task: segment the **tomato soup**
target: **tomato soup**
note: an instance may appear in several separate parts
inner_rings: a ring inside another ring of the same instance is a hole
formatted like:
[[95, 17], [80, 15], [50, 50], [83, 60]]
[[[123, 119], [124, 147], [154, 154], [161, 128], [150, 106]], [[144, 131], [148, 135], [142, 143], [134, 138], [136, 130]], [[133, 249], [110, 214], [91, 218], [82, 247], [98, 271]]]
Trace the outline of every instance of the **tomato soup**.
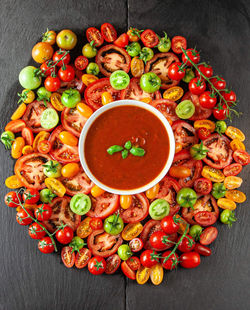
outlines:
[[[165, 127], [158, 117], [149, 111], [143, 108], [135, 106], [124, 105], [112, 108], [102, 113], [92, 124], [87, 132], [84, 147], [85, 159], [88, 167], [97, 180], [103, 184], [114, 189], [121, 190], [129, 190], [141, 187], [153, 181], [160, 173], [163, 169], [168, 159], [170, 146], [168, 134]], [[127, 158], [122, 158], [122, 151], [118, 151], [111, 155], [106, 151], [112, 146], [117, 145], [123, 147], [127, 141], [131, 141], [132, 147], [144, 149], [145, 153], [143, 156], [135, 156], [128, 151]]]

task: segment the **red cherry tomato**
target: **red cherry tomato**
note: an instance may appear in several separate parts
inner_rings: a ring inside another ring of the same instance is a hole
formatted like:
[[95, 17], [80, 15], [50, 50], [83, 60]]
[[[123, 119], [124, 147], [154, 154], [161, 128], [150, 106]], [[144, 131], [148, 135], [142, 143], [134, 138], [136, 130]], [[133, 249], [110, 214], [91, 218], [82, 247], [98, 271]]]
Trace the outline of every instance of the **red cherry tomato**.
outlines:
[[131, 269], [135, 271], [139, 269], [141, 265], [140, 259], [139, 258], [135, 256], [131, 256], [126, 262]]
[[160, 250], [164, 250], [166, 248], [167, 238], [168, 237], [165, 232], [161, 231], [156, 231], [151, 235], [149, 240], [152, 247], [160, 251]]
[[214, 108], [217, 102], [217, 99], [215, 94], [210, 91], [206, 91], [200, 95], [199, 99], [200, 105], [204, 108], [209, 108], [207, 109]]
[[199, 211], [201, 212], [197, 212], [194, 216], [195, 221], [200, 225], [203, 226], [209, 226], [214, 224], [217, 220], [217, 214], [216, 216], [215, 212], [205, 211]]
[[104, 39], [101, 33], [98, 29], [94, 27], [91, 27], [86, 30], [86, 36], [88, 41], [90, 42], [94, 41], [95, 48], [96, 47], [98, 47], [102, 45], [104, 41]]
[[161, 227], [163, 231], [167, 234], [171, 234], [179, 232], [178, 231], [180, 226], [178, 218], [175, 216], [171, 216], [169, 215], [165, 217], [161, 220]]
[[[178, 246], [178, 250], [182, 252], [189, 252], [193, 250], [195, 246], [195, 242], [193, 238], [192, 236], [191, 238], [191, 236], [187, 234], [182, 240], [180, 244]], [[179, 242], [179, 241], [181, 237], [181, 236], [179, 237], [177, 242]]]
[[199, 178], [195, 180], [194, 185], [194, 189], [196, 192], [197, 193], [201, 195], [207, 195], [211, 192], [212, 188], [212, 182], [209, 180], [205, 178]]
[[214, 108], [213, 111], [213, 116], [218, 120], [225, 120], [227, 118], [228, 114], [228, 109], [226, 105], [224, 104], [221, 109], [217, 108]]
[[203, 127], [202, 127], [198, 129], [198, 136], [200, 140], [204, 140], [208, 138], [209, 136], [210, 138], [211, 133], [207, 128]]
[[[211, 78], [213, 75], [213, 70], [211, 66], [206, 64], [200, 64], [199, 66], [198, 64], [198, 69], [200, 70], [202, 74], [208, 78]], [[200, 72], [196, 70], [196, 76], [199, 77], [200, 77]]]
[[87, 60], [89, 59], [84, 56], [78, 56], [75, 60], [74, 64], [77, 70], [81, 70], [81, 71], [85, 69], [88, 65], [89, 61]]
[[114, 42], [114, 43], [116, 46], [124, 48], [124, 47], [128, 45], [129, 41], [129, 36], [125, 33], [121, 34]]
[[174, 36], [172, 39], [171, 43], [171, 47], [174, 53], [179, 54], [181, 54], [183, 52], [182, 49], [186, 50], [187, 46], [187, 42], [186, 38], [185, 38], [181, 36]]
[[116, 271], [119, 267], [121, 263], [121, 260], [119, 256], [117, 255], [119, 254], [114, 254], [110, 256], [106, 259], [106, 264], [105, 273], [108, 274], [112, 274], [116, 272]]
[[194, 49], [187, 49], [186, 51], [187, 57], [184, 52], [182, 55], [182, 62], [186, 64], [188, 66], [192, 66], [192, 65], [188, 59], [189, 58], [192, 62], [196, 64], [199, 63], [200, 59], [200, 56], [198, 52]]
[[141, 264], [145, 267], [150, 268], [155, 265], [159, 262], [159, 260], [158, 258], [154, 258], [154, 255], [158, 255], [157, 254], [155, 251], [151, 250], [146, 250], [142, 252], [140, 256], [140, 260]]
[[34, 212], [34, 214], [37, 219], [37, 220], [41, 221], [45, 221], [49, 220], [52, 214], [52, 209], [50, 205], [48, 204], [40, 204], [42, 205], [38, 205]]
[[73, 80], [75, 76], [75, 71], [73, 67], [69, 65], [65, 65], [65, 66], [60, 68], [58, 72], [58, 75], [60, 79], [64, 82], [69, 82]]
[[39, 153], [45, 154], [49, 153], [52, 147], [51, 143], [49, 142], [51, 141], [46, 140], [42, 140], [38, 142], [37, 149]]
[[235, 161], [235, 162], [243, 166], [249, 164], [250, 160], [250, 156], [246, 151], [242, 150], [237, 150], [233, 152], [233, 157]]
[[48, 76], [45, 80], [44, 83], [44, 85], [46, 89], [47, 90], [51, 92], [56, 92], [60, 87], [61, 83], [59, 78], [57, 77]]
[[64, 265], [68, 268], [70, 268], [74, 266], [75, 262], [75, 254], [73, 250], [72, 252], [72, 247], [66, 246], [65, 248], [64, 246], [61, 252], [61, 258]]
[[63, 228], [58, 230], [56, 233], [56, 239], [62, 244], [66, 244], [70, 243], [73, 238], [74, 235], [73, 230], [71, 227], [67, 226]]
[[55, 69], [51, 66], [49, 66], [50, 61], [49, 60], [41, 64], [40, 68], [42, 72], [46, 77], [51, 75], [53, 71], [54, 73], [54, 70], [56, 74], [56, 67]]
[[117, 33], [114, 27], [109, 23], [106, 23], [102, 24], [101, 28], [101, 32], [103, 37], [105, 41], [110, 43], [115, 41], [117, 37]]
[[39, 201], [40, 197], [39, 192], [37, 189], [26, 189], [23, 194], [23, 201], [24, 199], [25, 203], [30, 204], [35, 204]]
[[20, 194], [15, 192], [16, 191], [12, 191], [8, 193], [5, 196], [4, 200], [6, 205], [12, 208], [17, 208], [20, 203], [21, 199], [21, 195]]
[[185, 268], [189, 268], [187, 269], [198, 267], [200, 264], [200, 254], [196, 252], [189, 252], [187, 253], [183, 253], [180, 257], [180, 265]]
[[183, 65], [179, 62], [175, 62], [171, 64], [168, 69], [168, 77], [173, 80], [181, 80], [185, 75], [185, 69], [180, 67], [182, 66], [180, 65]]
[[204, 229], [200, 236], [200, 243], [203, 245], [208, 245], [212, 243], [217, 237], [218, 233], [218, 229], [215, 227], [211, 226]]
[[30, 128], [26, 127], [22, 129], [22, 133], [21, 133], [23, 138], [24, 138], [26, 145], [32, 145], [34, 140], [34, 136], [32, 130]]
[[99, 275], [103, 273], [104, 273], [106, 267], [106, 263], [105, 259], [99, 256], [95, 256], [91, 258], [88, 263], [88, 268], [89, 272], [95, 275]]
[[217, 77], [211, 78], [210, 81], [214, 86], [216, 88], [219, 90], [224, 90], [226, 87], [226, 82], [222, 77], [218, 76]]
[[33, 212], [31, 210], [27, 209], [26, 211], [23, 209], [21, 209], [21, 210], [17, 212], [16, 217], [17, 222], [21, 225], [25, 226], [30, 224], [32, 221], [32, 220], [29, 216], [28, 218], [28, 213], [31, 216], [33, 216]]
[[103, 227], [103, 223], [101, 219], [99, 218], [92, 218], [89, 225], [90, 225], [90, 226], [93, 230], [102, 229]]
[[205, 90], [206, 88], [206, 84], [204, 80], [205, 79], [199, 78], [195, 77], [197, 78], [193, 78], [189, 83], [189, 89], [192, 94], [198, 95], [202, 94]]
[[239, 174], [242, 170], [242, 165], [239, 163], [234, 163], [230, 165], [225, 167], [223, 170], [223, 174], [227, 177], [228, 176], [235, 176]]
[[224, 90], [226, 91], [222, 91], [221, 94], [224, 98], [227, 101], [228, 105], [232, 105], [236, 100], [236, 95], [234, 91], [230, 90]]
[[59, 50], [55, 52], [53, 56], [53, 61], [58, 64], [55, 64], [59, 67], [63, 67], [61, 66], [65, 65], [69, 64], [70, 60], [70, 55], [67, 51], [63, 50]]
[[[165, 268], [167, 270], [171, 270], [176, 269], [177, 266], [179, 262], [179, 258], [178, 254], [175, 253], [170, 256], [171, 250], [168, 250], [162, 254], [161, 263], [164, 269]], [[169, 257], [166, 261], [166, 259], [169, 255]]]
[[135, 280], [136, 279], [136, 275], [135, 271], [131, 269], [128, 265], [126, 261], [123, 261], [121, 265], [121, 269], [125, 276], [132, 280]]
[[54, 252], [55, 249], [53, 244], [51, 238], [47, 236], [48, 237], [45, 237], [39, 240], [38, 244], [38, 248], [42, 253], [47, 254]]
[[129, 247], [130, 246], [132, 252], [140, 252], [138, 251], [142, 250], [143, 246], [143, 242], [141, 238], [136, 238], [132, 239], [129, 243]]
[[91, 257], [91, 251], [87, 248], [83, 248], [79, 250], [76, 255], [75, 264], [76, 268], [81, 269], [85, 267], [88, 263]]
[[42, 224], [34, 222], [35, 223], [32, 223], [29, 227], [29, 231], [28, 229], [29, 234], [32, 239], [39, 239], [43, 238], [46, 234], [46, 233], [42, 228]]
[[203, 245], [199, 243], [196, 243], [195, 247], [194, 251], [195, 249], [195, 253], [196, 252], [203, 256], [209, 256], [213, 253], [212, 252], [210, 248]]
[[154, 47], [159, 44], [159, 39], [155, 32], [153, 30], [149, 29], [145, 30], [144, 30], [141, 35], [141, 39], [144, 45], [145, 46], [150, 48]]

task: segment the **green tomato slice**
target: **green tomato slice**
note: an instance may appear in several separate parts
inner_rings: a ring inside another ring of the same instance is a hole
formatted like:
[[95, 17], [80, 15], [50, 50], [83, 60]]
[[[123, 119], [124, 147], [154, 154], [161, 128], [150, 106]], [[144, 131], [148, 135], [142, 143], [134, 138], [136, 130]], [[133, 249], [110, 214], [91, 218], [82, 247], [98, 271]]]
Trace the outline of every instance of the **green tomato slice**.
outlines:
[[115, 89], [120, 90], [124, 89], [129, 85], [130, 79], [129, 75], [124, 71], [120, 70], [117, 70], [112, 73], [110, 77], [110, 82], [111, 86]]
[[59, 118], [58, 114], [55, 109], [49, 108], [45, 110], [44, 110], [41, 116], [41, 126], [46, 129], [51, 129], [57, 126], [58, 122], [59, 122]]
[[157, 199], [151, 203], [149, 209], [149, 213], [152, 219], [156, 220], [160, 220], [162, 219], [169, 214], [170, 208], [169, 204], [166, 200], [162, 199]]
[[73, 196], [70, 202], [70, 208], [75, 214], [82, 215], [86, 214], [90, 209], [91, 207], [91, 202], [90, 197], [84, 194], [80, 193]]
[[181, 102], [177, 105], [177, 106], [175, 110], [176, 113], [179, 118], [184, 119], [188, 119], [192, 117], [195, 112], [195, 107], [191, 100], [185, 100]]

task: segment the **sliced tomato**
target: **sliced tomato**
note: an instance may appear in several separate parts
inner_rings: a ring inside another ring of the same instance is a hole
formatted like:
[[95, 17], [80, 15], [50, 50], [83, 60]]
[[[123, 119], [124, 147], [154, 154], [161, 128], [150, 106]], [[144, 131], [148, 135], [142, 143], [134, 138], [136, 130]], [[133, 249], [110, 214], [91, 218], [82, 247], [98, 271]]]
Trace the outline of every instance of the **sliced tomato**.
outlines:
[[178, 120], [179, 119], [175, 112], [175, 109], [177, 105], [177, 103], [172, 100], [168, 99], [158, 99], [150, 102], [150, 106], [151, 105], [161, 112], [166, 118], [167, 120], [171, 120], [173, 122]]
[[234, 163], [230, 165], [225, 167], [223, 170], [223, 174], [227, 177], [228, 176], [235, 176], [239, 174], [242, 170], [242, 165], [238, 163]]
[[34, 140], [34, 136], [32, 130], [30, 128], [26, 127], [22, 129], [22, 134], [21, 132], [23, 139], [24, 137], [25, 143], [26, 145], [30, 145], [32, 146]]
[[135, 271], [131, 269], [128, 265], [126, 261], [123, 261], [121, 265], [122, 272], [123, 272], [126, 277], [132, 280], [135, 280], [136, 279], [136, 275]]
[[97, 53], [96, 58], [95, 60], [98, 65], [100, 70], [103, 75], [108, 77], [112, 74], [111, 73], [117, 70], [122, 70], [128, 73], [130, 69], [131, 58], [130, 57], [126, 50], [122, 48], [112, 44], [110, 44], [100, 48], [100, 49]]
[[63, 224], [68, 224], [66, 225], [70, 227], [75, 231], [79, 225], [81, 221], [81, 216], [76, 214], [71, 211], [70, 207], [70, 203], [71, 197], [65, 196], [61, 198], [59, 197], [55, 198], [50, 205], [52, 209], [52, 214], [49, 220], [43, 222], [49, 231], [49, 232], [53, 233], [57, 228], [59, 226]]
[[207, 157], [203, 159], [204, 162], [211, 167], [218, 169], [222, 169], [231, 164], [231, 163], [233, 159], [232, 155], [233, 153], [232, 149], [230, 147], [230, 141], [227, 137], [223, 135], [219, 135], [218, 133], [214, 133], [208, 138], [204, 140], [203, 141], [204, 146], [210, 151], [208, 152], [207, 153]]
[[120, 196], [106, 192], [100, 196], [96, 197], [96, 198], [91, 195], [89, 195], [89, 196], [91, 200], [91, 208], [89, 212], [86, 214], [90, 217], [95, 217], [103, 219], [114, 213], [117, 209], [119, 205], [119, 197]]
[[115, 90], [111, 85], [109, 79], [110, 78], [102, 78], [89, 85], [86, 89], [84, 95], [87, 104], [94, 110], [96, 110], [103, 106], [101, 96], [102, 98], [102, 93], [107, 92], [109, 92], [112, 96], [114, 100], [119, 100], [121, 92], [119, 90]]
[[217, 221], [217, 217], [216, 216], [213, 212], [207, 211], [201, 211], [197, 213], [196, 213], [194, 217], [195, 220], [199, 225], [204, 226], [209, 226], [213, 224]]
[[159, 44], [159, 39], [155, 32], [154, 31], [150, 29], [147, 29], [143, 31], [141, 35], [141, 39], [143, 43], [145, 46], [150, 48], [154, 47]]
[[40, 190], [41, 189], [45, 188], [45, 184], [44, 181], [46, 177], [43, 171], [44, 169], [43, 165], [47, 163], [52, 158], [47, 154], [36, 153], [33, 153], [22, 156], [16, 162], [14, 170], [15, 170], [15, 174], [22, 183], [26, 188], [32, 188]]
[[161, 88], [163, 89], [167, 89], [171, 87], [175, 86], [179, 84], [179, 81], [170, 79], [168, 76], [168, 70], [170, 65], [175, 62], [179, 62], [179, 61], [178, 57], [174, 54], [170, 52], [166, 52], [168, 53], [158, 53], [149, 61], [147, 63], [145, 67], [145, 72], [153, 72], [158, 75], [161, 79], [162, 85], [161, 83]]
[[53, 106], [48, 102], [45, 103], [44, 101], [35, 101], [33, 102], [28, 104], [27, 107], [27, 108], [22, 118], [22, 120], [27, 124], [25, 125], [33, 131], [31, 132], [37, 133], [41, 131], [51, 131], [52, 129], [49, 130], [42, 127], [41, 126], [41, 116], [44, 110], [48, 109], [46, 108], [52, 108], [53, 110]]
[[126, 210], [121, 208], [120, 211], [120, 215], [124, 222], [127, 223], [135, 223], [141, 221], [147, 217], [149, 209], [149, 202], [147, 198], [144, 194], [137, 194], [132, 196], [132, 201], [131, 206], [127, 209]]
[[72, 250], [72, 247], [68, 246], [67, 246], [63, 247], [63, 248], [61, 252], [61, 258], [64, 265], [68, 268], [70, 268], [74, 266], [75, 260], [75, 254]]
[[90, 250], [86, 248], [83, 248], [78, 251], [80, 252], [77, 252], [76, 257], [75, 264], [76, 268], [81, 269], [85, 267], [88, 263], [91, 257], [91, 255], [92, 255]]
[[62, 163], [64, 163], [79, 162], [79, 158], [78, 147], [76, 146], [70, 146], [62, 143], [59, 137], [60, 132], [64, 130], [63, 126], [58, 126], [51, 134], [49, 140], [51, 144], [51, 146], [50, 155], [56, 160]]
[[172, 124], [172, 128], [174, 133], [175, 141], [176, 143], [180, 143], [182, 145], [182, 149], [184, 149], [188, 148], [197, 143], [198, 143], [198, 137], [195, 128], [190, 124], [184, 121], [180, 120], [177, 121]]
[[211, 244], [217, 238], [218, 234], [218, 229], [215, 227], [211, 226], [204, 229], [200, 236], [200, 243], [205, 246]]
[[182, 101], [187, 100], [191, 100], [195, 106], [195, 111], [194, 115], [189, 119], [193, 121], [197, 120], [206, 119], [207, 119], [211, 116], [212, 112], [212, 109], [207, 109], [200, 106], [199, 97], [199, 96], [193, 94], [189, 91], [182, 97]]
[[250, 156], [246, 151], [242, 150], [235, 150], [233, 153], [233, 157], [236, 163], [241, 164], [243, 166], [248, 165], [250, 162]]
[[159, 99], [163, 98], [161, 96], [161, 92], [157, 91], [153, 93], [148, 93], [142, 90], [140, 86], [140, 79], [138, 78], [132, 78], [128, 87], [125, 89], [121, 91], [121, 99], [126, 99], [137, 100], [139, 101], [146, 98], [150, 98], [152, 100]]
[[95, 230], [89, 235], [87, 240], [88, 246], [88, 247], [91, 251], [93, 255], [104, 257], [107, 257], [117, 252], [119, 246], [123, 243], [123, 239], [119, 236], [121, 235], [111, 235], [106, 232], [102, 229], [100, 230]]
[[65, 108], [62, 112], [61, 116], [61, 120], [62, 124], [65, 129], [66, 130], [70, 132], [74, 135], [78, 137], [80, 137], [81, 131], [87, 120], [84, 116], [80, 114], [76, 108]]
[[59, 179], [62, 183], [66, 189], [66, 193], [71, 196], [73, 196], [80, 193], [87, 194], [89, 193], [94, 184], [88, 177], [82, 168], [81, 168], [77, 174], [73, 177], [70, 178], [62, 177]]
[[97, 47], [101, 46], [103, 44], [104, 40], [104, 39], [101, 33], [98, 29], [94, 27], [91, 27], [86, 30], [86, 36], [88, 41], [90, 42], [94, 41], [94, 45]]
[[207, 195], [211, 192], [212, 188], [212, 182], [209, 180], [205, 178], [199, 178], [195, 180], [194, 185], [194, 189], [196, 192], [197, 193], [201, 195]]
[[101, 32], [103, 37], [105, 41], [110, 43], [115, 41], [117, 37], [117, 33], [114, 27], [109, 23], [106, 23], [102, 24], [101, 28]]
[[185, 38], [181, 36], [175, 36], [174, 38], [173, 36], [171, 43], [171, 47], [174, 53], [178, 54], [182, 54], [183, 53], [182, 49], [182, 47], [185, 51], [187, 47], [187, 43], [186, 38]]
[[108, 274], [112, 274], [116, 272], [119, 267], [121, 263], [121, 260], [119, 256], [117, 255], [119, 254], [114, 254], [110, 256], [106, 259], [106, 264], [105, 273]]

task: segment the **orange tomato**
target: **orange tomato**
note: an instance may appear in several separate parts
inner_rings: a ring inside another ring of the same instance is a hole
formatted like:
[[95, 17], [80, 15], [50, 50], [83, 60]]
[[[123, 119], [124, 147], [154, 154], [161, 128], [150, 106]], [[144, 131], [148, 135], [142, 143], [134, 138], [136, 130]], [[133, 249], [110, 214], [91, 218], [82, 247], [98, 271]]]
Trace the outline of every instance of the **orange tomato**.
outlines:
[[236, 209], [237, 206], [236, 205], [234, 201], [230, 199], [226, 198], [220, 198], [217, 200], [217, 204], [220, 208], [225, 209], [233, 210]]
[[94, 82], [98, 80], [98, 77], [94, 75], [90, 74], [83, 74], [82, 77], [82, 82], [87, 86]]
[[229, 176], [225, 178], [224, 183], [225, 187], [228, 189], [235, 189], [240, 187], [243, 181], [242, 178], [235, 176]]
[[164, 275], [164, 271], [162, 265], [159, 263], [157, 263], [157, 264], [150, 268], [150, 278], [153, 284], [155, 285], [159, 285], [163, 280]]
[[177, 153], [181, 151], [182, 149], [182, 144], [177, 142], [175, 145], [175, 153]]
[[11, 120], [5, 127], [5, 131], [10, 131], [14, 133], [21, 132], [23, 128], [27, 127], [26, 126], [25, 122], [23, 120], [19, 119], [15, 120]]
[[144, 65], [143, 60], [138, 57], [139, 56], [137, 56], [133, 58], [131, 62], [131, 74], [135, 77], [141, 77], [144, 72]]
[[242, 203], [246, 201], [246, 195], [242, 192], [238, 190], [234, 189], [236, 190], [230, 190], [226, 191], [225, 196], [227, 198], [232, 200], [237, 203]]
[[223, 173], [219, 170], [211, 167], [209, 166], [204, 166], [201, 173], [203, 177], [209, 179], [210, 181], [219, 183], [224, 181], [225, 177]]
[[195, 129], [204, 128], [208, 129], [210, 132], [214, 132], [215, 128], [215, 126], [216, 126], [214, 122], [210, 120], [205, 119], [203, 120], [198, 120], [194, 122], [194, 127]]
[[108, 92], [103, 92], [101, 96], [101, 100], [103, 105], [109, 104], [110, 103], [113, 101], [114, 101], [112, 95]]
[[125, 226], [122, 232], [122, 238], [127, 241], [129, 241], [135, 238], [141, 233], [143, 229], [143, 225], [139, 222], [135, 223], [130, 223]]
[[77, 104], [77, 109], [78, 111], [83, 117], [88, 118], [93, 114], [93, 111], [89, 106], [82, 102], [81, 102]]
[[78, 236], [83, 239], [89, 236], [92, 232], [92, 228], [90, 226], [90, 221], [93, 219], [89, 217], [86, 217], [80, 224], [78, 227], [76, 232], [77, 236]]
[[62, 131], [61, 133], [60, 131], [59, 137], [60, 141], [64, 144], [71, 146], [77, 146], [78, 144], [78, 138], [74, 136], [74, 135], [67, 131]]
[[23, 185], [22, 183], [16, 175], [13, 175], [9, 177], [5, 180], [5, 183], [6, 187], [10, 188], [11, 189], [16, 189], [22, 187]]
[[36, 136], [33, 142], [33, 148], [34, 152], [37, 152], [38, 151], [37, 146], [38, 148], [38, 143], [41, 141], [45, 140], [49, 140], [48, 139], [50, 135], [48, 132], [44, 131], [40, 131]]
[[186, 178], [190, 176], [191, 174], [191, 169], [187, 167], [183, 166], [172, 166], [169, 171], [169, 175], [172, 177], [177, 178]]
[[166, 90], [163, 94], [163, 98], [165, 99], [169, 99], [175, 101], [179, 100], [183, 95], [184, 94], [184, 90], [181, 87], [177, 86], [173, 86], [175, 87], [172, 87]]
[[120, 195], [120, 204], [123, 209], [127, 209], [131, 206], [132, 202], [132, 196], [130, 195]]
[[50, 141], [46, 140], [43, 140], [39, 141], [37, 146], [38, 152], [43, 153], [41, 154], [46, 154], [50, 152], [51, 148], [51, 144]]
[[97, 197], [101, 196], [101, 195], [106, 191], [102, 189], [96, 185], [94, 185], [91, 190], [91, 192], [92, 196], [96, 198]]
[[159, 192], [160, 186], [158, 182], [156, 185], [146, 191], [146, 195], [148, 199], [154, 199], [157, 195]]
[[143, 285], [141, 284], [145, 284], [148, 280], [150, 276], [150, 268], [149, 268], [142, 266], [137, 270], [136, 275], [136, 279], [137, 283]]
[[45, 183], [46, 187], [52, 191], [55, 194], [59, 197], [63, 197], [65, 195], [66, 191], [66, 189], [62, 183], [58, 180], [55, 178], [49, 177], [45, 179]]
[[66, 108], [65, 107], [61, 102], [61, 94], [60, 94], [56, 92], [55, 92], [51, 94], [50, 101], [54, 108], [58, 111], [62, 111]]
[[61, 170], [61, 173], [63, 177], [70, 178], [74, 177], [78, 173], [80, 169], [78, 164], [76, 163], [70, 163], [65, 165], [64, 165]]
[[[188, 225], [189, 226], [189, 224], [179, 215], [177, 213], [175, 216], [179, 221], [179, 228], [178, 232], [179, 234], [183, 234], [185, 231]], [[189, 231], [189, 227], [188, 229], [187, 232]]]
[[143, 99], [139, 100], [145, 103], [149, 103], [153, 100], [149, 97], [144, 97], [146, 98], [141, 98]]
[[25, 103], [21, 103], [14, 113], [12, 114], [11, 119], [12, 120], [17, 120], [21, 118], [24, 114], [26, 110], [26, 108], [27, 108]]
[[41, 64], [48, 60], [52, 58], [53, 54], [54, 51], [52, 47], [49, 43], [45, 42], [39, 42], [33, 47], [32, 52], [32, 57], [36, 62]]
[[11, 156], [15, 159], [17, 159], [22, 156], [22, 149], [23, 149], [25, 145], [25, 141], [23, 137], [17, 137], [13, 143], [12, 145], [11, 152]]
[[44, 33], [43, 32], [42, 42], [45, 42], [51, 44], [49, 45], [54, 45], [56, 41], [56, 36], [57, 36], [55, 31], [51, 30], [46, 29], [48, 30]]
[[130, 28], [127, 32], [128, 38], [129, 36], [129, 41], [132, 42], [136, 42], [140, 40], [140, 39], [136, 33], [133, 28]]
[[245, 136], [243, 132], [239, 129], [235, 127], [231, 126], [228, 126], [226, 130], [225, 134], [232, 139], [237, 139], [241, 141], [244, 141], [245, 140]]
[[244, 152], [246, 148], [245, 147], [244, 143], [238, 139], [234, 139], [230, 142], [230, 146], [233, 151], [240, 150], [244, 150]]
[[25, 155], [33, 153], [33, 147], [31, 145], [28, 145], [24, 146], [22, 150], [22, 154]]

